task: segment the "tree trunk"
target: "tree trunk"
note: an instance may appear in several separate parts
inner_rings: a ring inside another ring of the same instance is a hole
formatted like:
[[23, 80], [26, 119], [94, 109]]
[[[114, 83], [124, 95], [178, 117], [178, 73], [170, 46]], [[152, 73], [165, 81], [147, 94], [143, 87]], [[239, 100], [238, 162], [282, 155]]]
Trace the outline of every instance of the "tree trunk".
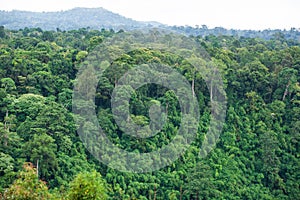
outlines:
[[192, 84], [192, 94], [194, 98], [195, 96], [195, 79], [193, 77]]
[[3, 134], [4, 142], [4, 143], [5, 148], [8, 144], [8, 139], [9, 127], [7, 123], [8, 114], [8, 110], [6, 110], [6, 116], [4, 122], [4, 136]]
[[183, 195], [182, 188], [182, 184], [180, 187], [180, 200], [182, 200], [182, 193]]
[[284, 101], [286, 97], [286, 96], [288, 93], [288, 89], [290, 85], [290, 80], [286, 86], [285, 91], [283, 95], [282, 101]]
[[37, 179], [39, 176], [39, 160], [37, 160], [37, 165], [36, 169]]
[[154, 189], [154, 193], [153, 200], [156, 200], [157, 190], [155, 185]]

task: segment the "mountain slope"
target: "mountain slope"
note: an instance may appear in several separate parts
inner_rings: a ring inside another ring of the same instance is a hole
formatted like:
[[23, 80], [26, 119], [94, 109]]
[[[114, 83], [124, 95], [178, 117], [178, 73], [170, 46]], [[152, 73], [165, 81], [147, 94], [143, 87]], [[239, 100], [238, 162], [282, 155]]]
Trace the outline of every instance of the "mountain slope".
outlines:
[[67, 30], [83, 28], [89, 27], [92, 29], [110, 28], [115, 29], [124, 29], [141, 28], [145, 26], [161, 25], [159, 23], [147, 22], [139, 22], [122, 16], [118, 14], [114, 13], [102, 8], [74, 8], [74, 9], [65, 11], [55, 12], [40, 12], [18, 11], [17, 10], [6, 12], [8, 11], [0, 11], [0, 25], [1, 25], [9, 29], [20, 29], [26, 27], [30, 28], [33, 27], [39, 27], [45, 30], [56, 30], [57, 27], [63, 30]]
[[82, 28], [87, 28], [99, 30], [103, 28], [108, 29], [113, 29], [117, 31], [121, 29], [126, 30], [151, 28], [156, 27], [176, 32], [181, 34], [198, 36], [219, 35], [225, 35], [241, 37], [270, 39], [274, 37], [282, 37], [293, 40], [298, 41], [300, 37], [300, 29], [292, 28], [289, 30], [271, 30], [269, 29], [261, 31], [249, 30], [243, 30], [227, 29], [219, 27], [208, 29], [206, 25], [202, 25], [201, 27], [179, 26], [169, 26], [153, 21], [146, 22], [138, 21], [125, 17], [102, 8], [75, 8], [67, 11], [51, 12], [40, 12], [18, 11], [17, 10], [11, 11], [0, 11], [0, 26], [3, 26], [7, 29], [17, 30], [27, 28], [36, 28], [38, 27], [44, 30], [55, 30], [58, 28], [62, 30], [74, 30]]

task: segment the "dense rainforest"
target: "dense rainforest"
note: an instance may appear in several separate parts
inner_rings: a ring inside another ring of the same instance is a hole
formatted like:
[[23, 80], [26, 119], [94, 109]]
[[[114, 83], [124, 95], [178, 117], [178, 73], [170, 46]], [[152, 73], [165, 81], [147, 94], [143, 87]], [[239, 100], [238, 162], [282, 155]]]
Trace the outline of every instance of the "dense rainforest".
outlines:
[[[164, 125], [161, 132], [152, 137], [145, 139], [136, 138], [125, 133], [116, 125], [110, 101], [116, 82], [126, 71], [146, 62], [153, 62], [171, 66], [186, 78], [193, 87], [194, 94], [199, 103], [200, 118], [197, 129], [196, 139], [184, 153], [170, 165], [152, 172], [140, 173], [122, 172], [109, 167], [100, 162], [87, 150], [77, 134], [76, 116], [72, 111], [72, 97], [77, 73], [88, 55], [99, 45], [107, 39], [122, 33], [110, 29], [94, 30], [86, 28], [64, 31], [46, 31], [39, 28], [26, 28], [18, 30], [9, 30], [1, 26], [0, 31], [0, 193], [0, 199], [147, 199], [151, 200], [168, 199], [300, 199], [300, 162], [299, 158], [300, 106], [300, 46], [299, 41], [286, 38], [283, 34], [277, 33], [268, 40], [263, 39], [221, 35], [191, 36], [189, 38], [202, 46], [222, 75], [227, 99], [226, 117], [221, 134], [214, 149], [205, 157], [199, 157], [199, 149], [210, 124], [211, 106], [210, 92], [200, 74], [195, 73], [190, 63], [173, 53], [147, 48], [142, 48], [126, 53], [112, 63], [98, 83], [95, 96], [95, 109], [99, 123], [113, 143], [126, 151], [151, 152], [171, 142], [179, 127], [182, 116], [179, 101], [172, 90], [156, 84], [148, 84], [136, 89], [130, 99], [130, 114], [133, 121], [141, 125], [150, 124], [149, 107], [158, 102], [168, 110]], [[137, 162], [136, 164], [147, 165], [147, 163]], [[94, 128], [87, 125], [80, 128]], [[117, 51], [118, 46], [111, 46]]]

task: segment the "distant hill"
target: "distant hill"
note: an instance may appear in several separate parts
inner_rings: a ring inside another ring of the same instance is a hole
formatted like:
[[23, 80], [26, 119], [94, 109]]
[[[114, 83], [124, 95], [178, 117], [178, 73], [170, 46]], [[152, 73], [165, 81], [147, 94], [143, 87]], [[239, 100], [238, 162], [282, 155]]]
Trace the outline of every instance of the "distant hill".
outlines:
[[15, 10], [11, 11], [0, 11], [0, 25], [1, 25], [8, 29], [21, 29], [26, 27], [31, 28], [35, 27], [39, 27], [45, 30], [56, 30], [56, 28], [60, 28], [62, 30], [69, 30], [89, 27], [92, 29], [110, 28], [115, 29], [128, 29], [148, 27], [158, 26], [162, 25], [157, 22], [141, 22], [130, 19], [109, 11], [103, 8], [75, 8], [70, 10], [65, 11], [53, 12], [39, 12], [19, 11]]
[[214, 27], [216, 28], [209, 29], [204, 25], [201, 27], [179, 26], [175, 26], [169, 27], [168, 28], [175, 32], [183, 34], [196, 36], [200, 36], [204, 37], [210, 35], [214, 35], [216, 36], [223, 35], [240, 37], [251, 38], [260, 38], [268, 40], [273, 38], [282, 39], [292, 40], [295, 41], [300, 42], [300, 29], [292, 28], [289, 30], [272, 29], [258, 30], [246, 30], [230, 29], [226, 29], [222, 27]]
[[15, 10], [11, 11], [0, 11], [0, 26], [4, 26], [5, 28], [15, 30], [22, 29], [26, 27], [31, 28], [36, 28], [38, 27], [44, 30], [55, 30], [58, 28], [62, 30], [71, 30], [89, 27], [91, 29], [113, 29], [117, 31], [121, 29], [126, 30], [151, 28], [156, 27], [170, 30], [178, 33], [197, 36], [220, 35], [231, 35], [239, 37], [255, 38], [256, 37], [266, 39], [270, 39], [274, 37], [283, 37], [286, 39], [291, 39], [296, 41], [300, 41], [300, 29], [293, 28], [289, 30], [269, 30], [269, 29], [261, 31], [227, 29], [220, 27], [216, 27], [209, 30], [205, 24], [199, 27], [181, 26], [167, 26], [155, 21], [145, 22], [138, 21], [125, 17], [102, 8], [75, 8], [67, 11], [51, 12], [39, 12], [19, 11]]

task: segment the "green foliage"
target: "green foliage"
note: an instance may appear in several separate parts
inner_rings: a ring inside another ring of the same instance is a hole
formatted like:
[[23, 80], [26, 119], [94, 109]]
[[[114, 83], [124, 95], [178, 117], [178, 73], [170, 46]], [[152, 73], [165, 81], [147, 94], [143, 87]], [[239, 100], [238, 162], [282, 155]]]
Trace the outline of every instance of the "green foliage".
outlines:
[[83, 60], [88, 54], [88, 52], [86, 51], [82, 51], [78, 52], [78, 54], [76, 56], [76, 60], [80, 62], [80, 61], [84, 61]]
[[[288, 34], [290, 38], [294, 33], [276, 34], [269, 38], [270, 33], [262, 32], [270, 39], [248, 38], [255, 33], [245, 32], [249, 37], [236, 37], [220, 35], [209, 35], [205, 37], [191, 37], [204, 47], [211, 58], [211, 63], [195, 57], [192, 61], [200, 65], [216, 65], [221, 72], [228, 99], [227, 114], [222, 134], [215, 149], [203, 159], [199, 159], [199, 149], [209, 128], [211, 117], [211, 92], [202, 78], [214, 72], [208, 69], [198, 74], [190, 63], [176, 55], [168, 52], [152, 49], [137, 49], [122, 55], [112, 63], [102, 63], [100, 67], [110, 66], [99, 80], [96, 91], [87, 89], [86, 95], [95, 96], [95, 109], [99, 123], [109, 139], [118, 147], [131, 152], [149, 152], [154, 151], [170, 143], [180, 128], [182, 117], [180, 105], [174, 91], [156, 84], [147, 84], [129, 93], [124, 92], [119, 95], [128, 97], [131, 101], [127, 104], [132, 122], [145, 127], [140, 133], [148, 134], [154, 128], [161, 128], [160, 132], [150, 138], [136, 138], [124, 133], [116, 123], [111, 108], [111, 95], [119, 80], [128, 70], [146, 63], [157, 63], [172, 66], [189, 81], [194, 96], [198, 98], [200, 114], [196, 140], [185, 153], [169, 166], [154, 172], [137, 174], [119, 172], [101, 164], [87, 151], [76, 133], [77, 128], [92, 130], [96, 128], [92, 123], [83, 123], [80, 127], [75, 126], [74, 117], [79, 117], [71, 113], [73, 88], [80, 65], [96, 46], [115, 33], [111, 30], [94, 30], [87, 28], [69, 31], [44, 31], [39, 28], [29, 28], [13, 31], [0, 27], [0, 191], [3, 199], [147, 199], [151, 200], [164, 199], [299, 199], [300, 194], [299, 189], [300, 163], [299, 159], [300, 105], [300, 42], [284, 38]], [[79, 87], [88, 89], [96, 74], [92, 71], [82, 75], [86, 79]], [[93, 137], [83, 142], [93, 144], [95, 150], [101, 149], [102, 145]], [[189, 32], [209, 32], [208, 27], [194, 28], [182, 27]], [[105, 159], [122, 166], [121, 162], [112, 155], [105, 155]], [[127, 112], [124, 105], [118, 105], [116, 112], [121, 113]], [[131, 166], [148, 165], [145, 161], [139, 160]], [[167, 114], [158, 117], [156, 111], [161, 108]], [[120, 47], [112, 44], [111, 51], [118, 51]], [[22, 172], [23, 162], [32, 162], [35, 166], [26, 164]], [[187, 134], [196, 127], [187, 126]], [[171, 42], [171, 35], [166, 35], [165, 40]], [[158, 119], [159, 123], [152, 123], [150, 119]], [[82, 102], [77, 106], [87, 106], [86, 102]], [[135, 126], [124, 126], [134, 131]], [[162, 160], [152, 159], [158, 165]], [[187, 120], [182, 123], [193, 124]], [[138, 76], [134, 81], [141, 81]], [[178, 50], [187, 53], [185, 49]], [[128, 87], [127, 91], [134, 89]]]
[[55, 143], [54, 142], [55, 140], [44, 132], [41, 132], [37, 134], [34, 134], [32, 140], [31, 140], [26, 143], [24, 148], [26, 156], [30, 162], [36, 163], [39, 167], [39, 175], [41, 175], [41, 177], [46, 178], [48, 181], [54, 173], [57, 168], [57, 160], [56, 156], [57, 152], [57, 147]]
[[79, 173], [75, 178], [70, 184], [70, 187], [67, 198], [71, 200], [85, 200], [83, 199], [90, 200], [103, 200], [107, 199], [107, 186], [100, 173], [99, 173], [95, 171], [91, 172]]
[[33, 164], [28, 163], [24, 164], [24, 169], [20, 174], [19, 178], [12, 184], [4, 194], [4, 199], [11, 200], [34, 200], [38, 199], [45, 200], [51, 199], [51, 194], [50, 194], [46, 185], [45, 182], [38, 180], [35, 167], [34, 169], [32, 165]]
[[6, 34], [5, 33], [4, 26], [0, 26], [0, 38], [4, 38]]

